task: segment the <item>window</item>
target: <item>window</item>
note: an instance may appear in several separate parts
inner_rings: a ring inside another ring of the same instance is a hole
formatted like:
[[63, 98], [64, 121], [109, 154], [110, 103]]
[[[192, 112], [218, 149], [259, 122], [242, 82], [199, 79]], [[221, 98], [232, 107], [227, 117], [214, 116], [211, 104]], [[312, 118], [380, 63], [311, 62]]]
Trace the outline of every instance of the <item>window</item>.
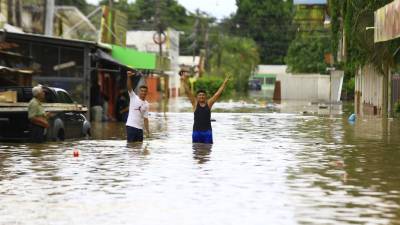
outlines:
[[73, 103], [72, 99], [71, 98], [66, 92], [62, 91], [57, 91], [57, 93], [59, 100], [58, 102], [61, 103]]

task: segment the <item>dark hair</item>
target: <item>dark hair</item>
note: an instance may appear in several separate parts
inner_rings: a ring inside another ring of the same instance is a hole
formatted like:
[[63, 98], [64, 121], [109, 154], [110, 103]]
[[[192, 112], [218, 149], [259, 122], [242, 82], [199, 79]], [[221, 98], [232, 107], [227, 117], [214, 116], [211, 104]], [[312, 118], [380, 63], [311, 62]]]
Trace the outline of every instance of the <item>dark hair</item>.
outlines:
[[203, 89], [201, 89], [197, 91], [196, 94], [197, 95], [201, 93], [207, 94], [207, 92]]
[[190, 71], [183, 69], [179, 71], [179, 76], [181, 76], [185, 73], [189, 73]]
[[142, 85], [138, 88], [143, 89], [141, 88], [148, 90], [148, 87], [144, 85]]

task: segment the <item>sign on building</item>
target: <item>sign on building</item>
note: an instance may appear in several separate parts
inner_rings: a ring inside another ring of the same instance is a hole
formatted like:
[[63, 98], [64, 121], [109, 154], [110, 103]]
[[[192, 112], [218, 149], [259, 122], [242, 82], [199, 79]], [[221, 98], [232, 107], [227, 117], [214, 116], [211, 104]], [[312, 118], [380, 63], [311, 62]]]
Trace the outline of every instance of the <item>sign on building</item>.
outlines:
[[376, 42], [381, 42], [391, 40], [400, 37], [400, 0], [396, 0], [390, 3], [383, 7], [375, 11], [374, 40]]
[[101, 34], [100, 38], [100, 42], [105, 43], [111, 44], [115, 44], [121, 46], [126, 46], [126, 42], [127, 20], [127, 15], [118, 10], [114, 9], [110, 10], [108, 6], [103, 6], [102, 10], [103, 12], [101, 23], [100, 34]]

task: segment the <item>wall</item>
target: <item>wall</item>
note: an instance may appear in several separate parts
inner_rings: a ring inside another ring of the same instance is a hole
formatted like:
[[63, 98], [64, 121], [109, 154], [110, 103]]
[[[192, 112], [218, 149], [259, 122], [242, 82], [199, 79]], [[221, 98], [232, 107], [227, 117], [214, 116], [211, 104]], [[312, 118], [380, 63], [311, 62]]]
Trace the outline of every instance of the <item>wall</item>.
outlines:
[[[279, 74], [277, 76], [277, 80], [281, 81], [281, 94], [282, 100], [296, 100], [319, 101], [325, 101], [329, 102], [330, 90], [329, 92], [330, 82], [330, 75], [310, 74]], [[342, 87], [343, 79], [343, 71], [335, 71], [332, 76], [331, 99], [334, 103], [340, 101], [340, 95]]]
[[366, 115], [374, 114], [377, 115], [381, 115], [382, 111], [383, 93], [383, 76], [370, 65], [367, 65], [358, 71], [358, 73], [355, 78], [355, 110], [357, 114]]

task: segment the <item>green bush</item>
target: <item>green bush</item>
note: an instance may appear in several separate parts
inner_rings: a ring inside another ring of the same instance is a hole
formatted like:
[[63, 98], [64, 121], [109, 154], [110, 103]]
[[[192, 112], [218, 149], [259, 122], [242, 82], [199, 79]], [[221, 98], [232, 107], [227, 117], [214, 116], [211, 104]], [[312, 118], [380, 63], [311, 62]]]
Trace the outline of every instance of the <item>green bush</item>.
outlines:
[[355, 78], [353, 77], [351, 78], [346, 81], [345, 82], [343, 88], [346, 93], [354, 93], [355, 89]]
[[[199, 90], [204, 90], [207, 92], [207, 96], [211, 97], [215, 93], [216, 93], [218, 89], [222, 84], [224, 80], [224, 78], [215, 76], [208, 76], [206, 75], [196, 80], [194, 84], [194, 89], [195, 93]], [[222, 94], [222, 96], [228, 96], [232, 93], [233, 87], [233, 86], [232, 82], [229, 82]]]
[[400, 113], [400, 101], [396, 102], [398, 103], [395, 103], [394, 110], [396, 113]]

